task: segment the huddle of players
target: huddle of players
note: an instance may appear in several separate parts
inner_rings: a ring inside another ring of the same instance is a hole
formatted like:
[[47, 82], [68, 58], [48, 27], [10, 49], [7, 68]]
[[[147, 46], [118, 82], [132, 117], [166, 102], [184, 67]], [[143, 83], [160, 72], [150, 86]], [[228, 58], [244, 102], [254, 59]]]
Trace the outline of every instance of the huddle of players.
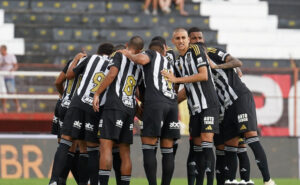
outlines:
[[[196, 29], [188, 34], [184, 28], [179, 28], [174, 31], [172, 40], [180, 55], [177, 61], [173, 52], [167, 52], [167, 47], [163, 38], [157, 37], [150, 43], [149, 49], [141, 53], [144, 44], [141, 37], [135, 36], [130, 39], [126, 48], [113, 53], [114, 49], [112, 45], [107, 43], [100, 46], [96, 55], [88, 56], [80, 52], [74, 59], [68, 62], [58, 79], [57, 87], [61, 95], [61, 100], [58, 104], [60, 129], [58, 133], [61, 137], [55, 156], [51, 179], [49, 184], [65, 184], [67, 175], [70, 169], [79, 185], [87, 184], [88, 180], [93, 184], [107, 185], [112, 165], [116, 171], [118, 184], [125, 185], [130, 183], [131, 172], [130, 145], [133, 141], [132, 133], [134, 116], [137, 114], [143, 120], [143, 125], [141, 137], [145, 172], [150, 185], [156, 185], [156, 171], [157, 167], [156, 154], [157, 143], [159, 138], [162, 156], [162, 185], [170, 184], [174, 169], [174, 153], [173, 149], [174, 141], [180, 138], [180, 126], [178, 122], [178, 103], [187, 97], [190, 114], [190, 134], [192, 138], [193, 147], [191, 151], [198, 170], [197, 184], [202, 184], [204, 173], [208, 174], [208, 184], [213, 184], [214, 164], [213, 142], [214, 134], [219, 132], [219, 119], [220, 109], [224, 114], [224, 118], [220, 126], [221, 133], [214, 138], [217, 145], [217, 172], [221, 172], [222, 179], [217, 173], [218, 184], [236, 184], [235, 175], [237, 166], [236, 155], [241, 131], [252, 149], [266, 183], [275, 184], [270, 178], [265, 154], [258, 140], [256, 123], [255, 106], [251, 93], [241, 81], [233, 69], [236, 64], [232, 60], [237, 61], [224, 51], [216, 49], [205, 49], [202, 33]], [[202, 43], [189, 44], [189, 36], [195, 32], [201, 34]], [[74, 153], [77, 145], [80, 151], [77, 166], [73, 167]], [[178, 84], [184, 84], [184, 90], [179, 92], [177, 97]], [[135, 94], [142, 102], [141, 107], [136, 103]], [[227, 172], [235, 171], [229, 175], [224, 174], [225, 168]], [[64, 92], [61, 87], [66, 78]], [[116, 155], [112, 155], [115, 149], [120, 151]], [[224, 160], [224, 151], [224, 139], [225, 145], [226, 160]], [[100, 161], [98, 155], [100, 142]]]

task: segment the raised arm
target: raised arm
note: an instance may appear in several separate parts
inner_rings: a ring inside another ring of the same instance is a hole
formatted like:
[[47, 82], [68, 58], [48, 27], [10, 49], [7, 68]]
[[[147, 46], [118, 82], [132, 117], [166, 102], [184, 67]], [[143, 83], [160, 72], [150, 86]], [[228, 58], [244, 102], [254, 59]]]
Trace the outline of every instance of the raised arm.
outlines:
[[136, 54], [132, 54], [126, 49], [122, 49], [124, 50], [119, 50], [119, 52], [120, 52], [132, 61], [136, 63], [136, 64], [145, 65], [149, 63], [150, 61], [150, 59], [148, 55], [142, 53]]
[[79, 61], [81, 58], [86, 56], [86, 54], [84, 53], [78, 53], [74, 58], [67, 71], [66, 78], [69, 79], [69, 80], [74, 78], [75, 76], [75, 72], [73, 70], [77, 65]]

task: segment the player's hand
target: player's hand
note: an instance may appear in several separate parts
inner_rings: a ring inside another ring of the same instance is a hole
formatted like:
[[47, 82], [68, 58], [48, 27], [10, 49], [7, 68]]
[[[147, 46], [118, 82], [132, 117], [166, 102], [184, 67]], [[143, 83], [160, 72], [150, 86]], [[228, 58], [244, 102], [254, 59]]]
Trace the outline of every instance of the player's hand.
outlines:
[[239, 77], [241, 78], [243, 75], [242, 71], [241, 70], [237, 68], [236, 71]]
[[81, 58], [87, 56], [86, 53], [83, 53], [82, 52], [78, 53], [75, 57], [75, 60], [79, 61]]
[[99, 95], [95, 94], [93, 98], [93, 109], [95, 112], [99, 112]]
[[174, 74], [165, 70], [162, 70], [161, 73], [165, 78], [166, 80], [173, 83], [177, 83], [177, 79], [174, 75]]
[[129, 51], [126, 49], [121, 49], [123, 50], [118, 50], [118, 52], [119, 52], [126, 56], [127, 57], [128, 57]]

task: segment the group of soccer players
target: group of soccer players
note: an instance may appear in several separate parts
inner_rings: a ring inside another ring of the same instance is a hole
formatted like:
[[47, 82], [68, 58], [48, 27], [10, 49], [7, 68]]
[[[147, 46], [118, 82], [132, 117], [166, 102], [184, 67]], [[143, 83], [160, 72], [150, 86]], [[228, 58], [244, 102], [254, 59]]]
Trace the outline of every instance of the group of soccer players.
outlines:
[[[252, 94], [241, 80], [240, 61], [221, 49], [206, 47], [203, 35], [199, 28], [194, 27], [188, 31], [182, 28], [174, 29], [172, 40], [178, 51], [179, 56], [176, 60], [173, 50], [168, 50], [165, 39], [159, 36], [153, 38], [148, 48], [144, 51], [144, 40], [138, 36], [132, 37], [124, 46], [120, 45], [115, 47], [109, 43], [100, 44], [96, 55], [87, 56], [83, 51], [70, 60], [60, 74], [55, 83], [60, 96], [56, 107], [52, 133], [58, 135], [59, 143], [54, 159], [53, 169], [49, 185], [65, 184], [70, 169], [78, 185], [99, 185], [107, 185], [112, 167], [114, 168], [118, 185], [130, 185], [131, 171], [130, 146], [133, 142], [133, 124], [135, 115], [142, 121], [141, 133], [144, 167], [149, 185], [156, 185], [157, 162], [156, 155], [159, 142], [162, 155], [162, 185], [170, 185], [174, 170], [174, 160], [177, 146], [176, 142], [180, 137], [180, 125], [178, 121], [178, 104], [187, 98], [190, 115], [189, 129], [190, 133], [190, 150], [188, 155], [187, 170], [189, 185], [202, 184], [206, 173], [207, 179], [207, 184], [212, 185], [216, 171], [217, 184], [250, 185], [254, 184], [250, 179], [250, 165], [245, 143], [252, 149], [258, 166], [262, 174], [265, 185], [275, 185], [274, 181], [270, 178], [267, 159], [258, 137], [255, 106]], [[239, 159], [241, 182], [236, 181], [237, 159]], [[216, 161], [213, 149], [214, 144], [216, 148]], [[178, 90], [181, 83], [185, 88]]]

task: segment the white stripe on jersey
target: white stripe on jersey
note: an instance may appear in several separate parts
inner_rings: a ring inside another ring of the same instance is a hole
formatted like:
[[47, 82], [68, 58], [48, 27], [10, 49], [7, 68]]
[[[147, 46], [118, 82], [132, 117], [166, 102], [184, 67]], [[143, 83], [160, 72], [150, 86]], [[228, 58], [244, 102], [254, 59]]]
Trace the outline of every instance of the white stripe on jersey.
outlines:
[[[162, 77], [162, 92], [168, 91], [167, 86], [168, 88], [168, 83], [164, 77]], [[163, 69], [168, 69], [168, 63], [169, 63], [167, 59], [166, 58], [166, 57], [161, 58], [163, 59]], [[172, 65], [171, 67], [170, 71], [172, 69]], [[159, 71], [158, 75], [160, 73]]]
[[118, 97], [120, 96], [119, 91], [120, 93], [120, 86], [124, 72], [126, 66], [127, 60], [127, 59], [123, 54], [122, 56], [122, 60], [119, 72], [118, 73], [116, 87], [116, 93]]
[[[77, 95], [80, 95], [81, 92], [85, 82], [88, 75], [88, 72], [92, 65], [94, 60], [99, 56], [97, 55], [93, 55], [88, 62], [88, 65], [87, 63], [86, 69], [83, 76], [79, 87], [77, 91]], [[77, 64], [77, 66], [83, 61], [83, 59], [81, 62]]]
[[153, 78], [155, 87], [159, 90], [159, 83], [158, 79], [159, 80], [158, 76], [160, 72], [159, 70], [160, 68], [161, 55], [156, 52], [156, 57], [155, 61], [154, 66]]
[[[228, 83], [228, 78], [224, 70], [220, 69], [214, 69], [217, 73], [217, 75], [213, 75], [215, 83], [219, 85], [222, 89], [219, 89], [218, 97], [222, 100], [224, 104], [221, 106], [224, 106], [226, 108], [230, 105], [232, 105], [234, 99], [235, 101], [238, 97], [232, 88]], [[221, 76], [225, 82], [225, 85], [224, 82], [220, 80]], [[216, 63], [215, 62], [211, 60], [212, 63], [216, 65]], [[233, 100], [231, 99], [230, 94], [233, 98]], [[223, 89], [224, 94], [221, 94], [222, 92]], [[214, 87], [218, 88], [220, 87], [216, 86]], [[228, 92], [227, 90], [228, 87]]]

